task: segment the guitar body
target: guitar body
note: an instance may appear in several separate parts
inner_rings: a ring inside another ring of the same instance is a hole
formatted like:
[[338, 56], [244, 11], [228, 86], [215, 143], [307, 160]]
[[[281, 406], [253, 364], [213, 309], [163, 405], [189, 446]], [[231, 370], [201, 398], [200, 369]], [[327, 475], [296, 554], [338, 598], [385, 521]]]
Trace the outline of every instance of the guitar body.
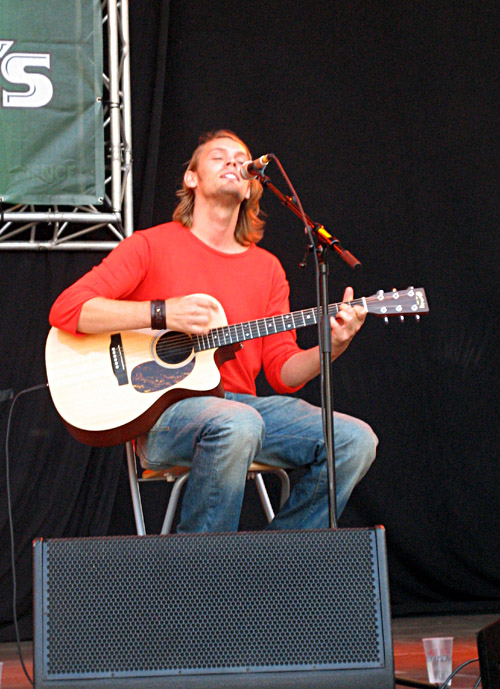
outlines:
[[[122, 443], [148, 431], [167, 407], [179, 399], [195, 395], [223, 395], [219, 366], [234, 355], [233, 346], [209, 349], [194, 353], [190, 336], [172, 331], [157, 332], [148, 329], [91, 335], [75, 336], [56, 328], [51, 328], [46, 342], [46, 366], [50, 392], [55, 406], [72, 435], [79, 441], [96, 446], [108, 446]], [[218, 309], [211, 322], [213, 327], [226, 326], [227, 320], [222, 308], [217, 301]], [[169, 354], [165, 355], [166, 344]]]

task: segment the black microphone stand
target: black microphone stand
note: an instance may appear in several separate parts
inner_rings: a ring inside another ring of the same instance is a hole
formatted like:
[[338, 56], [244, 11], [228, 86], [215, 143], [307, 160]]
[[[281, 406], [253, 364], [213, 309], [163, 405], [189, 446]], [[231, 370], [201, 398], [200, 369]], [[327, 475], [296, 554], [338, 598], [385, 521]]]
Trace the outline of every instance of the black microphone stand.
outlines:
[[[318, 313], [319, 333], [319, 343], [321, 363], [321, 377], [322, 385], [321, 392], [324, 434], [327, 462], [329, 509], [329, 525], [332, 529], [337, 528], [337, 511], [335, 481], [334, 419], [333, 391], [331, 357], [331, 332], [328, 308], [329, 304], [328, 289], [329, 263], [329, 249], [333, 249], [352, 269], [361, 267], [361, 263], [348, 251], [343, 248], [339, 240], [331, 235], [322, 224], [316, 222], [306, 215], [301, 208], [293, 198], [285, 195], [271, 183], [270, 179], [261, 172], [257, 176], [264, 187], [268, 189], [288, 208], [306, 223], [306, 228], [310, 241], [306, 252], [315, 251], [319, 265], [317, 290], [319, 295]], [[273, 154], [268, 154], [275, 160], [280, 163]], [[305, 265], [305, 259], [300, 265]]]

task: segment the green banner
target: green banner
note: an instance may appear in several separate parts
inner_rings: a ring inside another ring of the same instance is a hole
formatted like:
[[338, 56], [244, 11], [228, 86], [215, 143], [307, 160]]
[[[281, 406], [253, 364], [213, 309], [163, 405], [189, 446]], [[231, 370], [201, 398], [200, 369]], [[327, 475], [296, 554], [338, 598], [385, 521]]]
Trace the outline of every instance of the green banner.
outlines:
[[100, 0], [0, 0], [0, 197], [6, 202], [49, 205], [76, 205], [100, 202], [104, 196], [104, 145], [102, 99], [103, 78], [102, 55], [102, 17]]

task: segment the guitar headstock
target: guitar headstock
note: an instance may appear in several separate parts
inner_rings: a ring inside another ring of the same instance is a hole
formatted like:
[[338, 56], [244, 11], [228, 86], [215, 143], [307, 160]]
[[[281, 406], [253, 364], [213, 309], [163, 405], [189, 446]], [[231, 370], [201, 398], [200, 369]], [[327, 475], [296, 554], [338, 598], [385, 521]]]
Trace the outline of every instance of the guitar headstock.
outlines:
[[380, 290], [371, 297], [366, 298], [366, 305], [368, 312], [381, 317], [412, 315], [419, 317], [420, 314], [429, 312], [429, 309], [424, 289], [419, 288], [410, 287], [402, 291], [394, 289], [392, 292], [384, 292]]

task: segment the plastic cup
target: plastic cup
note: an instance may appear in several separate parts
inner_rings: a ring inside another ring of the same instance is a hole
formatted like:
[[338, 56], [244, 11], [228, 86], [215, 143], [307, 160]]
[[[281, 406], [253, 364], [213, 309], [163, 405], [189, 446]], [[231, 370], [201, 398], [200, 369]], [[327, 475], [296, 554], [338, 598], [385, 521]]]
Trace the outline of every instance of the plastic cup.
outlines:
[[[452, 672], [452, 663], [453, 637], [437, 637], [433, 638], [422, 638], [426, 659], [429, 682], [432, 684], [442, 685]], [[447, 685], [451, 686], [451, 680]]]

